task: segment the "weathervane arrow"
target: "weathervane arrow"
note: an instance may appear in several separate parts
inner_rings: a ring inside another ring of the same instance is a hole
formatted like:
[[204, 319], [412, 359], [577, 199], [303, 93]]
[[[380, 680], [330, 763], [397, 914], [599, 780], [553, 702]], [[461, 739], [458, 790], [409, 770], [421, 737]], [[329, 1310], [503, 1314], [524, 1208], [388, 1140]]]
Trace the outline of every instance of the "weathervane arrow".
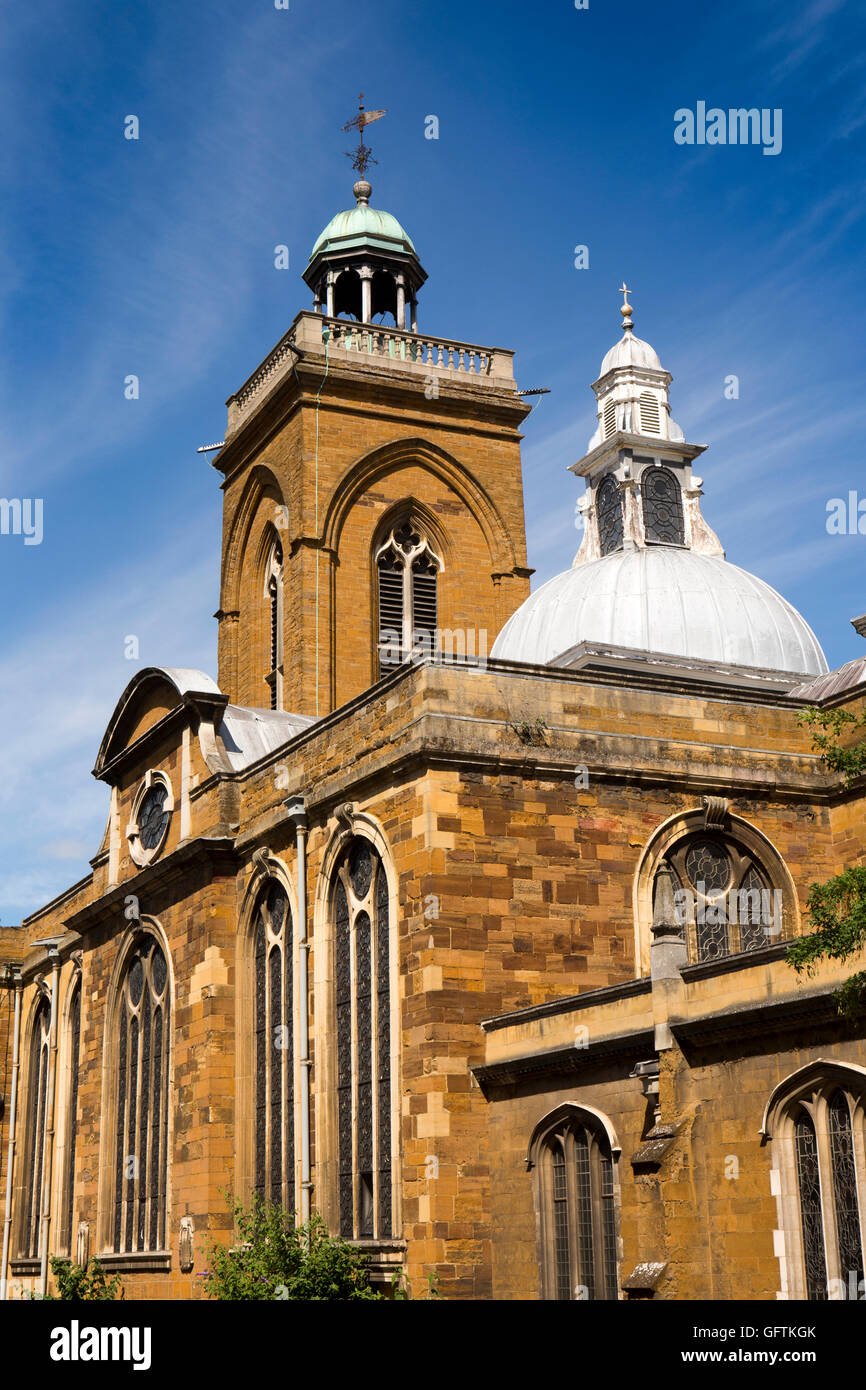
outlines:
[[360, 145], [354, 150], [345, 154], [353, 161], [353, 166], [363, 178], [370, 163], [377, 163], [368, 147], [364, 142], [364, 131], [367, 125], [384, 117], [387, 113], [386, 109], [380, 109], [373, 111], [366, 111], [363, 104], [364, 93], [360, 93], [358, 115], [342, 127], [343, 131], [357, 129], [360, 134]]

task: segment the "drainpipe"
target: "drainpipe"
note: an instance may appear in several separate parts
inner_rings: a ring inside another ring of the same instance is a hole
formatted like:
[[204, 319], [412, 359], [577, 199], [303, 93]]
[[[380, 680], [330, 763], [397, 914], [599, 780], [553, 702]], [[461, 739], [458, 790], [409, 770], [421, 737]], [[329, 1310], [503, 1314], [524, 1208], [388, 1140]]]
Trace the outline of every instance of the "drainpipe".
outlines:
[[49, 1236], [51, 1217], [51, 1194], [54, 1148], [56, 1069], [58, 1042], [58, 1016], [60, 957], [56, 945], [48, 946], [48, 954], [52, 964], [49, 1067], [46, 1091], [44, 1141], [40, 1282], [40, 1294], [44, 1299], [47, 1289]]
[[5, 1213], [1, 1262], [0, 1267], [0, 1302], [8, 1299], [8, 1282], [7, 1275], [11, 1234], [12, 1212], [13, 1177], [16, 1140], [16, 1123], [19, 1067], [22, 981], [20, 971], [16, 968], [7, 968], [7, 988], [10, 976], [14, 989], [13, 1056], [11, 1078], [10, 1113], [5, 1202]]
[[311, 1069], [308, 1008], [308, 977], [309, 943], [307, 928], [306, 855], [307, 824], [304, 797], [295, 797], [285, 801], [289, 817], [294, 821], [296, 833], [297, 869], [297, 888], [299, 919], [298, 939], [299, 949], [299, 1005], [301, 1117], [301, 1223], [306, 1224], [310, 1218], [311, 1169], [310, 1162], [310, 1074]]

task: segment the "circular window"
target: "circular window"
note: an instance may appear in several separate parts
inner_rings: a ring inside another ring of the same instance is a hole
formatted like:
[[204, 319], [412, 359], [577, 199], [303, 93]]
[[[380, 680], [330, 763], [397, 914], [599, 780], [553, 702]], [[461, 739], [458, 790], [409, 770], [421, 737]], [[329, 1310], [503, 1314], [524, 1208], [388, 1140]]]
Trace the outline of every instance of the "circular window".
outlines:
[[139, 837], [142, 847], [146, 850], [155, 850], [161, 843], [168, 823], [169, 813], [165, 808], [168, 792], [163, 785], [151, 787], [143, 799], [139, 814]]
[[131, 855], [135, 863], [142, 867], [151, 862], [158, 854], [164, 845], [173, 808], [170, 784], [166, 776], [158, 772], [149, 772], [139, 790], [135, 800], [132, 817], [127, 832]]

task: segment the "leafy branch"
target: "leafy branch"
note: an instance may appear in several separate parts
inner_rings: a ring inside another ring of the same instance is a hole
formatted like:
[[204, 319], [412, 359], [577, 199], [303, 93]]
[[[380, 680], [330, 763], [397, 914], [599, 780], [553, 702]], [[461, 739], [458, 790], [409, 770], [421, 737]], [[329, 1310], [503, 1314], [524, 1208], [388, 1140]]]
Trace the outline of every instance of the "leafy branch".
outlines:
[[[814, 929], [811, 934], [791, 942], [785, 958], [795, 971], [812, 975], [819, 960], [847, 960], [866, 945], [866, 866], [852, 866], [825, 882], [811, 884], [807, 905], [808, 914]], [[842, 744], [843, 736], [866, 726], [866, 714], [856, 716], [844, 710], [820, 710], [810, 707], [798, 714], [799, 722], [811, 728], [813, 747], [829, 770], [841, 772], [848, 787], [866, 770], [866, 739]], [[850, 1022], [866, 1012], [866, 971], [858, 971], [848, 978], [835, 994], [838, 1013]]]

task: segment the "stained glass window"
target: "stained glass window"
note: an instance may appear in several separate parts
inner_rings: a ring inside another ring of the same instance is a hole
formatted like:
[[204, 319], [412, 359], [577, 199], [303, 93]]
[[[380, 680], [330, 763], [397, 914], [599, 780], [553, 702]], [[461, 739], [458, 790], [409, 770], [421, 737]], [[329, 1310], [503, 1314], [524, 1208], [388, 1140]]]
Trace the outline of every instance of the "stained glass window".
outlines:
[[70, 1250], [73, 1225], [73, 1211], [76, 1164], [77, 1118], [81, 1016], [81, 986], [76, 985], [68, 1020], [69, 1054], [68, 1076], [69, 1080], [66, 1127], [65, 1167], [60, 1232], [60, 1247], [65, 1250]]
[[827, 1280], [822, 1225], [821, 1191], [818, 1154], [815, 1127], [810, 1115], [803, 1110], [795, 1122], [795, 1141], [804, 1256], [809, 1300], [827, 1300]]
[[710, 961], [772, 945], [783, 937], [782, 894], [771, 887], [769, 876], [741, 843], [721, 831], [715, 834], [699, 834], [686, 837], [670, 851], [668, 857], [678, 891], [677, 906], [678, 921], [686, 922], [692, 960]]
[[149, 1251], [165, 1249], [168, 1103], [168, 1052], [170, 1017], [167, 962], [161, 947], [151, 935], [143, 935], [137, 942], [128, 961], [121, 986], [117, 1046], [117, 1105], [115, 1140], [113, 1240], [115, 1251]]
[[386, 874], [380, 856], [364, 839], [353, 840], [340, 859], [334, 891], [335, 962], [340, 1225], [342, 1234], [349, 1238], [384, 1238], [392, 1235], [391, 1133], [390, 926], [389, 892]]
[[596, 495], [596, 501], [600, 546], [602, 557], [623, 547], [624, 529], [621, 491], [615, 478], [609, 474], [599, 484]]
[[51, 1009], [47, 997], [41, 996], [32, 1025], [28, 1082], [27, 1132], [28, 1140], [26, 1202], [21, 1247], [24, 1257], [36, 1258], [40, 1254], [39, 1241], [41, 1220], [43, 1169], [45, 1157], [45, 1113]]
[[293, 925], [287, 894], [280, 883], [271, 879], [261, 892], [253, 920], [255, 1096], [255, 1137], [254, 1189], [259, 1197], [292, 1210], [295, 1203], [294, 1116]]
[[863, 1251], [860, 1228], [860, 1216], [853, 1144], [851, 1113], [848, 1100], [843, 1092], [837, 1091], [829, 1102], [828, 1111], [833, 1177], [833, 1189], [839, 1265], [839, 1276], [843, 1281], [849, 1296], [852, 1288], [859, 1294], [860, 1282], [863, 1278]]
[[538, 1195], [541, 1205], [543, 1296], [554, 1301], [617, 1299], [616, 1222], [612, 1157], [607, 1136], [594, 1126], [567, 1118], [543, 1135], [538, 1148]]
[[646, 542], [680, 546], [684, 545], [684, 527], [681, 488], [675, 476], [666, 468], [653, 466], [645, 470], [641, 477], [641, 488]]

